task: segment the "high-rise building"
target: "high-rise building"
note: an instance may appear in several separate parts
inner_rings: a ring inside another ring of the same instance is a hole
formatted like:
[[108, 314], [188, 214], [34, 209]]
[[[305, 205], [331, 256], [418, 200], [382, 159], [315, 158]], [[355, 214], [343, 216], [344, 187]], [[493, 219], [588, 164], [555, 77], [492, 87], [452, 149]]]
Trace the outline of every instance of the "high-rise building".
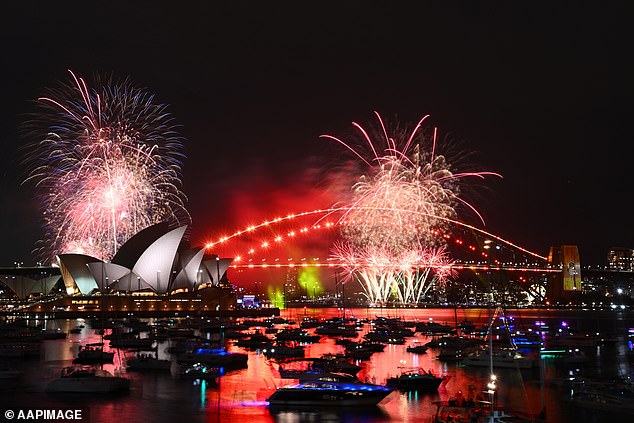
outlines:
[[609, 270], [620, 271], [634, 271], [634, 249], [628, 248], [617, 247], [613, 247], [608, 251], [607, 260], [607, 265]]

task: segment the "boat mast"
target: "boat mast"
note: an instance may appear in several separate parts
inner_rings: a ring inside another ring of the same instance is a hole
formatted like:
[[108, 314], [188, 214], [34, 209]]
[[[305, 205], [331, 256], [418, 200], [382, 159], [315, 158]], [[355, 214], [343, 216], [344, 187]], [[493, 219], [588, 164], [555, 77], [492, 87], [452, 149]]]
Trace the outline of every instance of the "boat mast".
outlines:
[[489, 342], [488, 342], [490, 366], [490, 379], [487, 385], [490, 403], [490, 408], [489, 421], [494, 422], [494, 404], [496, 384], [496, 376], [493, 371], [493, 341], [492, 334], [493, 322], [492, 303], [494, 302], [492, 286], [491, 259], [491, 240], [485, 240], [484, 248], [488, 250], [487, 258], [488, 266], [487, 273], [489, 297], [488, 306], [488, 334]]

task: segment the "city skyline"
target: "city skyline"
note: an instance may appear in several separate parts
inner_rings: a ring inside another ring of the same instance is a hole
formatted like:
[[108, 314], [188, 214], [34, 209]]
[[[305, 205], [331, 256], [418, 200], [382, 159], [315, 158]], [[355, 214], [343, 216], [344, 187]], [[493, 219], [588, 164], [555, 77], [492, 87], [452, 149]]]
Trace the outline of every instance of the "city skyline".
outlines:
[[[89, 9], [62, 11], [51, 5], [11, 5], [13, 19], [1, 31], [10, 42], [4, 58], [7, 85], [1, 121], [3, 137], [2, 228], [5, 239], [0, 250], [0, 266], [29, 260], [36, 240], [43, 237], [32, 186], [20, 184], [24, 177], [20, 154], [24, 142], [19, 129], [36, 109], [33, 101], [72, 69], [88, 77], [98, 72], [127, 78], [155, 93], [162, 103], [167, 103], [186, 140], [183, 188], [193, 223], [190, 239], [195, 246], [226, 232], [281, 215], [331, 206], [331, 196], [322, 190], [324, 173], [334, 174], [341, 158], [341, 149], [318, 138], [322, 134], [348, 135], [351, 121], [367, 123], [376, 111], [411, 128], [421, 115], [430, 114], [430, 125], [465, 151], [474, 153], [470, 159], [480, 168], [502, 174], [503, 179], [491, 182], [477, 205], [487, 223], [485, 229], [545, 255], [552, 244], [579, 244], [582, 264], [603, 264], [611, 247], [634, 247], [634, 230], [627, 220], [632, 206], [632, 178], [627, 174], [633, 152], [627, 120], [632, 110], [632, 59], [626, 54], [628, 13], [621, 13], [617, 3], [596, 10], [588, 6], [480, 7], [420, 6], [414, 9], [352, 2], [334, 7], [320, 7], [307, 16], [280, 6], [185, 6], [178, 10], [139, 4], [126, 6], [126, 13], [96, 5]], [[86, 13], [109, 25], [102, 28], [82, 18]], [[46, 22], [56, 22], [54, 31], [47, 27]]]

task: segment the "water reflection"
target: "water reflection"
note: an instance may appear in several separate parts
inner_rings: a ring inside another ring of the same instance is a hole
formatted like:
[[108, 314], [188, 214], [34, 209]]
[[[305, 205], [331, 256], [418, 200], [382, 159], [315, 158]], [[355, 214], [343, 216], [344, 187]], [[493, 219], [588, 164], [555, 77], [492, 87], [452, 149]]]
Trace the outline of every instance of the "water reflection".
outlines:
[[[101, 342], [101, 336], [87, 325], [78, 334], [70, 334], [67, 339], [44, 341], [41, 358], [10, 361], [10, 365], [23, 371], [25, 375], [20, 386], [3, 392], [6, 403], [26, 406], [85, 407], [94, 422], [142, 421], [165, 422], [183, 421], [204, 422], [250, 421], [248, 422], [370, 422], [399, 421], [408, 422], [429, 421], [436, 410], [433, 401], [447, 401], [459, 391], [466, 397], [478, 397], [488, 377], [487, 368], [467, 368], [453, 362], [442, 362], [436, 359], [437, 350], [431, 348], [424, 354], [408, 353], [405, 348], [415, 342], [424, 343], [431, 338], [417, 334], [403, 345], [387, 345], [383, 353], [375, 353], [369, 361], [358, 362], [363, 368], [358, 375], [361, 380], [384, 384], [387, 378], [398, 375], [407, 368], [422, 368], [450, 378], [436, 393], [393, 392], [378, 407], [358, 409], [268, 409], [265, 400], [279, 387], [296, 381], [280, 378], [277, 363], [258, 353], [227, 345], [230, 351], [248, 353], [248, 368], [229, 372], [216, 384], [198, 381], [175, 380], [169, 374], [153, 373], [127, 373], [132, 380], [130, 394], [124, 397], [66, 396], [52, 396], [44, 393], [45, 384], [59, 375], [61, 368], [70, 364], [81, 344]], [[552, 360], [545, 360], [542, 367], [526, 370], [502, 369], [498, 371], [498, 400], [516, 410], [537, 416], [545, 405], [549, 421], [601, 421], [601, 414], [576, 409], [565, 402], [564, 381], [572, 375], [613, 377], [631, 375], [632, 368], [627, 356], [627, 329], [634, 326], [632, 314], [604, 312], [523, 310], [513, 313], [515, 326], [521, 327], [539, 320], [553, 327], [565, 320], [572, 328], [615, 334], [616, 342], [585, 349], [591, 362], [583, 366], [564, 366]], [[456, 317], [452, 309], [406, 310], [358, 309], [350, 312], [360, 319], [373, 319], [378, 315], [421, 321], [433, 320], [442, 324], [455, 324]], [[315, 357], [331, 352], [343, 352], [343, 347], [335, 344], [334, 340], [324, 337], [321, 342], [306, 346], [306, 357]], [[485, 309], [458, 310], [457, 320], [469, 319], [479, 326], [486, 324], [488, 313]], [[125, 368], [125, 355], [116, 349], [114, 363], [102, 366], [112, 373]], [[341, 315], [341, 311], [334, 309], [309, 310], [311, 316], [328, 318]], [[67, 332], [79, 324], [74, 320], [46, 322]], [[282, 316], [299, 322], [303, 317], [303, 310], [284, 310]], [[162, 341], [158, 347], [158, 358], [169, 359], [169, 341]], [[371, 330], [366, 323], [364, 331]]]
[[269, 411], [277, 423], [298, 423], [309, 422], [313, 423], [332, 422], [374, 422], [393, 421], [387, 413], [379, 406], [367, 407], [335, 408], [322, 407], [316, 408], [312, 407], [283, 407], [285, 408], [270, 407]]

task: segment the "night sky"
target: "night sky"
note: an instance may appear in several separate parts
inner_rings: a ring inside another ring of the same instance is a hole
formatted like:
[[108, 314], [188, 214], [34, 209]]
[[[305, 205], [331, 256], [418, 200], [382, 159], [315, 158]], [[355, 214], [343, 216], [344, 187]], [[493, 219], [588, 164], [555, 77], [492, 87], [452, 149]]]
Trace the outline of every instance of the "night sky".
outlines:
[[276, 214], [327, 206], [318, 176], [347, 157], [342, 147], [318, 137], [325, 133], [345, 137], [352, 132], [351, 122], [372, 123], [374, 109], [389, 119], [413, 126], [422, 115], [431, 114], [430, 123], [471, 153], [477, 169], [500, 172], [505, 179], [487, 181], [488, 190], [477, 204], [487, 222], [486, 229], [544, 255], [551, 244], [579, 244], [583, 264], [603, 264], [607, 250], [614, 246], [634, 247], [633, 171], [634, 59], [632, 48], [634, 15], [624, 2], [570, 2], [569, 6], [546, 2], [494, 2], [479, 6], [472, 2], [428, 2], [415, 8], [368, 1], [324, 2], [84, 2], [73, 8], [54, 2], [26, 2], [4, 6], [2, 25], [2, 77], [0, 221], [1, 231], [0, 265], [10, 265], [16, 260], [33, 263], [31, 252], [41, 233], [38, 204], [32, 186], [21, 186], [25, 172], [20, 167], [21, 125], [37, 108], [34, 101], [46, 88], [68, 78], [68, 68], [91, 80], [95, 73], [127, 77], [156, 94], [158, 101], [168, 104], [187, 142], [183, 187], [193, 221], [191, 240], [194, 244]]

